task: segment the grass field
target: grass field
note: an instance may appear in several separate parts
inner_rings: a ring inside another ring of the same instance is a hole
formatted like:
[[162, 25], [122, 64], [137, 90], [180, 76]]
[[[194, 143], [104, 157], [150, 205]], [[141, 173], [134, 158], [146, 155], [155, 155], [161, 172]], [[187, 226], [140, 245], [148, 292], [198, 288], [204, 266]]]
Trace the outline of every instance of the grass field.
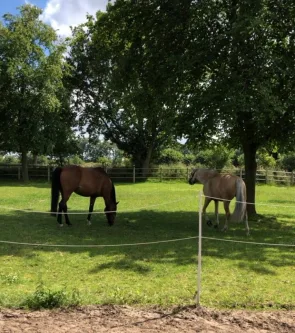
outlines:
[[[119, 202], [116, 224], [112, 227], [108, 226], [104, 215], [98, 214], [92, 217], [93, 226], [86, 226], [86, 214], [70, 216], [73, 226], [60, 228], [52, 216], [38, 212], [48, 212], [50, 204], [50, 189], [47, 183], [30, 183], [25, 185], [17, 182], [2, 182], [0, 184], [0, 258], [1, 262], [0, 279], [0, 306], [9, 307], [30, 306], [34, 301], [41, 302], [42, 298], [53, 304], [57, 297], [69, 304], [130, 304], [167, 306], [193, 304], [196, 289], [197, 251], [197, 239], [146, 245], [116, 246], [122, 244], [132, 244], [170, 240], [198, 236], [198, 193], [200, 185], [190, 186], [184, 183], [116, 184], [117, 196]], [[203, 257], [201, 305], [219, 308], [262, 308], [295, 309], [295, 248], [235, 243], [203, 239]], [[224, 233], [203, 225], [203, 236], [242, 241], [295, 244], [295, 187], [257, 186], [256, 195], [258, 218], [249, 222], [251, 235], [246, 237], [243, 224], [230, 225], [229, 231]], [[68, 204], [70, 212], [87, 212], [89, 199], [73, 195]], [[76, 245], [76, 247], [54, 247], [7, 244], [2, 241], [54, 245]], [[104, 206], [101, 198], [96, 201], [95, 211], [102, 211]], [[114, 246], [86, 248], [82, 245], [110, 245]], [[212, 203], [208, 211], [212, 213], [214, 208]], [[221, 224], [224, 218], [221, 208]]]

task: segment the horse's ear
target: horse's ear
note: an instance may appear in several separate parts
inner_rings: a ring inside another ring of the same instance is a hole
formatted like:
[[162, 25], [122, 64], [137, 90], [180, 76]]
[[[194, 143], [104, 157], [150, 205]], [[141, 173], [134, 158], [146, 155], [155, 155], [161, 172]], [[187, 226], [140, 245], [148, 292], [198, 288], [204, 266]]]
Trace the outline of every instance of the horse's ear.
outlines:
[[116, 202], [116, 205], [120, 204], [119, 203], [119, 202], [120, 201]]

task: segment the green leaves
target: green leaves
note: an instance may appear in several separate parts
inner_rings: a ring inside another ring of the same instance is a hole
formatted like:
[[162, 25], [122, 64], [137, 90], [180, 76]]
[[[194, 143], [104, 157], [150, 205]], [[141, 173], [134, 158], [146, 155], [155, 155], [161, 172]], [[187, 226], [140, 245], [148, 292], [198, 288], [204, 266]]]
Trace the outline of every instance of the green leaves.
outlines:
[[0, 25], [0, 89], [2, 100], [0, 104], [0, 116], [2, 120], [0, 127], [0, 140], [7, 150], [17, 151], [26, 154], [30, 151], [43, 153], [45, 145], [50, 146], [49, 142], [52, 138], [45, 129], [60, 119], [57, 114], [61, 112], [67, 98], [63, 80], [68, 72], [63, 59], [63, 54], [66, 48], [66, 43], [58, 41], [57, 35], [51, 27], [40, 21], [39, 17], [42, 12], [39, 8], [29, 5], [20, 6], [20, 16], [4, 15], [4, 25]]
[[[96, 20], [89, 18], [86, 24], [74, 30], [74, 37], [69, 61], [74, 67], [74, 74], [75, 78], [74, 86], [77, 92], [78, 102], [82, 109], [81, 115], [82, 123], [87, 124], [91, 136], [99, 132], [116, 144], [128, 154], [132, 156], [135, 163], [142, 167], [144, 162], [149, 164], [154, 154], [158, 150], [174, 136], [175, 119], [180, 98], [177, 88], [180, 83], [176, 76], [180, 74], [179, 65], [179, 58], [183, 51], [184, 37], [181, 33], [186, 29], [186, 18], [179, 18], [179, 10], [167, 1], [145, 2], [136, 3], [123, 1], [118, 1], [113, 5], [109, 5], [107, 13], [97, 15]], [[180, 3], [184, 9], [186, 1]]]

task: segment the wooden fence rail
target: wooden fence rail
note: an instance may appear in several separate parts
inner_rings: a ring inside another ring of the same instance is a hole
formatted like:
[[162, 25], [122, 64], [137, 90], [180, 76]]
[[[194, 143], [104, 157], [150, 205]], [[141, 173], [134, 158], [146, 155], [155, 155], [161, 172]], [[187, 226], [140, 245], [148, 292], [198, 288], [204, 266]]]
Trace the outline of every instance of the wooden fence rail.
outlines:
[[[187, 180], [192, 169], [192, 167], [183, 168], [163, 167], [152, 168], [148, 170], [144, 170], [140, 168], [130, 167], [131, 168], [123, 167], [116, 167], [112, 168], [105, 168], [112, 179], [116, 182], [129, 182], [133, 183], [148, 180], [162, 181], [171, 180], [187, 181]], [[256, 174], [256, 183], [272, 184], [294, 185], [295, 181], [293, 172], [273, 170], [258, 170]], [[51, 181], [51, 174], [55, 166], [43, 165], [30, 165], [28, 168], [30, 180], [44, 180]], [[21, 166], [14, 164], [0, 164], [0, 179], [22, 180]], [[242, 169], [225, 169], [220, 172], [228, 172], [240, 176], [244, 178], [246, 172]]]

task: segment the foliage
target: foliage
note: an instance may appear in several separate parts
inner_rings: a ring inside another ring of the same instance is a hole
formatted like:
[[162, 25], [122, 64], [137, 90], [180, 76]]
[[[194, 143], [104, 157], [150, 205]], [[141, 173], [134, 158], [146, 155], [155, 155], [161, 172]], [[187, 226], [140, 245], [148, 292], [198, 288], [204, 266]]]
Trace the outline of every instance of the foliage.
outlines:
[[112, 165], [112, 163], [111, 159], [110, 159], [107, 157], [101, 157], [97, 159], [97, 163], [103, 166], [104, 167], [108, 167]]
[[6, 155], [2, 158], [1, 162], [5, 164], [18, 164], [20, 161], [19, 156], [18, 156], [14, 154], [8, 154], [10, 155]]
[[32, 156], [30, 153], [28, 156], [28, 163], [30, 164], [47, 165], [49, 164], [49, 161], [47, 156], [43, 155]]
[[[187, 2], [153, 1], [119, 1], [109, 5], [106, 14], [98, 13], [96, 18], [88, 17], [88, 21], [83, 25], [73, 30], [73, 39], [71, 52], [68, 61], [74, 69], [73, 89], [77, 92], [77, 103], [81, 109], [81, 121], [83, 125], [87, 124], [87, 130], [91, 138], [100, 133], [113, 142], [131, 158], [136, 166], [147, 170], [155, 153], [168, 143], [174, 135], [175, 123], [175, 117], [181, 99], [175, 88], [182, 82], [169, 76], [172, 71], [177, 76], [182, 74], [180, 57], [182, 53], [185, 36], [187, 17]], [[168, 43], [172, 38], [173, 44]]]
[[226, 147], [220, 145], [218, 146], [214, 146], [210, 149], [201, 150], [197, 155], [195, 160], [196, 162], [201, 164], [208, 168], [219, 170], [222, 170], [223, 168], [231, 166], [231, 164], [233, 156], [233, 151], [226, 148]]
[[[294, 141], [294, 121], [295, 117], [294, 98], [295, 81], [293, 80], [295, 73], [294, 63], [295, 59], [295, 40], [294, 36], [295, 4], [287, 1], [278, 2], [273, 0], [211, 1], [205, 1], [192, 2], [191, 11], [191, 32], [194, 37], [188, 45], [187, 56], [188, 61], [184, 62], [186, 77], [186, 94], [189, 98], [186, 104], [179, 114], [179, 130], [181, 134], [185, 134], [191, 143], [202, 141], [211, 142], [214, 135], [221, 139], [226, 140], [235, 148], [239, 147], [243, 149], [245, 164], [247, 189], [249, 201], [255, 203], [255, 192], [256, 154], [258, 149], [270, 144], [281, 145], [291, 145]], [[247, 213], [255, 213], [255, 205], [250, 205]], [[202, 61], [198, 60], [202, 54]]]
[[124, 153], [118, 149], [116, 145], [111, 143], [107, 141], [95, 140], [94, 139], [90, 140], [86, 138], [79, 138], [79, 146], [81, 151], [81, 155], [84, 161], [89, 162], [95, 162], [101, 158], [105, 158], [111, 161], [111, 164], [120, 164], [124, 156]]
[[188, 168], [185, 164], [179, 163], [176, 163], [172, 164], [164, 164], [160, 165], [157, 167], [156, 174], [157, 180], [163, 181], [164, 180], [180, 180], [187, 179], [188, 175]]
[[269, 153], [266, 149], [260, 149], [257, 153], [257, 164], [258, 168], [269, 169], [274, 169], [276, 166], [276, 161]]
[[73, 156], [69, 158], [68, 157], [68, 162], [67, 164], [81, 165], [85, 162], [77, 155], [75, 155]]
[[27, 168], [27, 155], [29, 151], [40, 153], [47, 153], [53, 138], [56, 134], [55, 129], [56, 118], [64, 101], [60, 100], [65, 97], [63, 79], [67, 71], [63, 58], [63, 53], [65, 49], [65, 44], [60, 42], [54, 30], [48, 25], [43, 23], [39, 18], [42, 11], [38, 8], [29, 4], [20, 7], [20, 16], [8, 14], [3, 16], [4, 24], [0, 23], [0, 92], [1, 96], [0, 109], [1, 120], [0, 133], [0, 145], [7, 151], [21, 152], [24, 180], [28, 179]]
[[161, 150], [160, 156], [158, 160], [158, 163], [163, 164], [171, 164], [175, 163], [182, 162], [184, 158], [183, 154], [178, 150], [171, 148], [167, 148], [162, 151]]
[[282, 158], [281, 163], [282, 168], [286, 170], [291, 171], [295, 170], [295, 153], [291, 153], [286, 155]]

